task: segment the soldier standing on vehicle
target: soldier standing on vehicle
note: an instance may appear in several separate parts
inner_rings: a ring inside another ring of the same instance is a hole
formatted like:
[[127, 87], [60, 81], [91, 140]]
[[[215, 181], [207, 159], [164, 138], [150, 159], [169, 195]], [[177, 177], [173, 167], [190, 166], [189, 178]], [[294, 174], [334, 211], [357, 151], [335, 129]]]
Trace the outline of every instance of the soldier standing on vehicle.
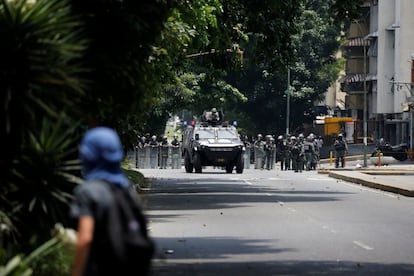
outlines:
[[167, 164], [169, 149], [169, 145], [167, 136], [163, 136], [162, 140], [160, 144], [160, 154], [161, 158], [160, 169], [165, 169], [167, 168]]
[[340, 162], [342, 169], [345, 165], [345, 154], [348, 148], [347, 149], [347, 144], [345, 140], [343, 139], [343, 135], [341, 134], [339, 134], [334, 143], [335, 155], [335, 167], [338, 168]]
[[265, 155], [264, 149], [265, 141], [264, 143], [262, 134], [258, 134], [257, 137], [257, 139], [254, 144], [255, 165], [255, 169], [263, 169], [264, 164], [263, 160]]
[[180, 143], [178, 140], [178, 135], [174, 133], [173, 140], [171, 143], [171, 147], [172, 163], [172, 169], [179, 169], [180, 167], [180, 159], [181, 161], [180, 154]]
[[216, 108], [212, 108], [211, 111], [211, 121], [214, 125], [220, 122], [221, 119], [219, 114]]

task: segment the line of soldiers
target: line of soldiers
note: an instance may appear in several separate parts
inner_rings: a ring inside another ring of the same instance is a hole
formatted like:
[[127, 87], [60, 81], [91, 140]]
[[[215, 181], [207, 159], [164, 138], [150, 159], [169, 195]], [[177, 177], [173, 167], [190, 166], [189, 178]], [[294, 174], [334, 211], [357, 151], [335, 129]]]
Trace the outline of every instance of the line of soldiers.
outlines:
[[170, 144], [167, 136], [163, 136], [160, 142], [157, 141], [157, 138], [154, 134], [149, 141], [145, 136], [141, 137], [138, 143], [137, 148], [138, 153], [137, 156], [137, 167], [141, 168], [145, 168], [145, 161], [149, 159], [149, 168], [156, 168], [158, 165], [160, 169], [167, 169], [167, 163], [170, 153], [172, 158], [171, 167], [175, 169], [181, 168], [181, 150], [180, 148], [181, 144], [178, 139], [178, 135], [174, 133], [173, 138]]
[[[311, 133], [305, 138], [304, 134], [299, 134], [298, 137], [292, 135], [285, 137], [283, 135], [279, 135], [276, 142], [272, 135], [266, 135], [265, 140], [261, 134], [257, 134], [257, 139], [254, 143], [255, 165], [255, 169], [273, 169], [273, 160], [276, 162], [280, 161], [281, 170], [293, 170], [296, 172], [301, 172], [304, 170], [312, 170], [316, 169], [319, 159], [320, 148], [322, 147], [323, 141], [320, 136], [319, 139], [315, 134]], [[276, 157], [272, 157], [272, 152], [276, 152]]]

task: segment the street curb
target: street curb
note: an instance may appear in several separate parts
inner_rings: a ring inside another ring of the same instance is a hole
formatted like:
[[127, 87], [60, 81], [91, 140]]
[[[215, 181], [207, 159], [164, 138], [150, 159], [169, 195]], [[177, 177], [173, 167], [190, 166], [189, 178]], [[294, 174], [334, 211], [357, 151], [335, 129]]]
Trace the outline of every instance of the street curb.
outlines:
[[363, 179], [356, 177], [352, 177], [337, 173], [333, 171], [329, 171], [328, 173], [330, 178], [331, 177], [343, 180], [350, 182], [377, 189], [394, 193], [399, 194], [410, 197], [414, 197], [414, 191], [400, 188], [392, 186], [384, 185], [371, 181]]

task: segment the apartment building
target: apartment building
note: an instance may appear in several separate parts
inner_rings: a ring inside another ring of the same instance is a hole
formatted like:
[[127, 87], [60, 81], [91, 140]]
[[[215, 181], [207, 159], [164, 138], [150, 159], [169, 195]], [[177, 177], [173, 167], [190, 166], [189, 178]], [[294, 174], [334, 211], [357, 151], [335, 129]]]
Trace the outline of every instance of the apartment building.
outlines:
[[382, 137], [393, 144], [406, 143], [412, 143], [413, 124], [412, 110], [407, 109], [407, 103], [413, 102], [412, 91], [412, 65], [414, 57], [414, 0], [371, 0], [365, 1], [361, 8], [361, 18], [351, 22], [347, 33], [347, 40], [343, 47], [343, 52], [346, 59], [346, 75], [340, 79], [342, 91], [346, 92], [345, 107], [348, 111], [348, 115], [355, 119], [355, 142], [363, 142], [364, 133], [364, 120], [366, 124], [366, 134], [368, 142], [373, 141]]

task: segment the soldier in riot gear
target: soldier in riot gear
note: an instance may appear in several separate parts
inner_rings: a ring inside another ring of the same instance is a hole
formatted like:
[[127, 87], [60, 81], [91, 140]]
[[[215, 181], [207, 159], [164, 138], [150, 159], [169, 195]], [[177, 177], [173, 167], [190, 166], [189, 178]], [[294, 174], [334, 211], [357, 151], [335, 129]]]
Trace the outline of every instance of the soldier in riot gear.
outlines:
[[[286, 160], [286, 165], [285, 170], [291, 170], [292, 168], [292, 162], [293, 164], [291, 148], [292, 144], [292, 141], [294, 140], [296, 141], [296, 137], [288, 134], [287, 137], [287, 143]], [[293, 140], [292, 140], [292, 136], [293, 138]]]
[[[300, 133], [297, 138], [298, 138], [298, 141], [299, 143], [302, 147], [302, 149], [306, 139], [303, 133]], [[305, 155], [303, 152], [302, 161], [302, 170], [305, 170]]]
[[158, 151], [159, 145], [157, 141], [157, 138], [154, 134], [151, 138], [151, 140], [148, 145], [148, 146], [150, 149], [150, 168], [156, 168], [158, 163]]
[[138, 142], [138, 148], [143, 149], [146, 145], [146, 137], [144, 136], [142, 136]]
[[264, 163], [264, 159], [263, 161], [265, 154], [264, 149], [265, 141], [264, 143], [262, 134], [258, 134], [257, 137], [257, 139], [254, 144], [255, 163], [255, 169], [263, 169]]
[[171, 146], [172, 164], [172, 169], [179, 169], [180, 167], [180, 148], [181, 144], [179, 140], [178, 142], [178, 135], [176, 134], [173, 135], [173, 139], [171, 142]]
[[277, 139], [276, 146], [276, 147], [278, 158], [280, 161], [280, 167], [283, 172], [284, 169], [287, 170], [287, 155], [288, 147], [286, 141], [283, 137], [282, 135], [279, 135]]
[[142, 136], [139, 141], [137, 147], [138, 164], [137, 165], [138, 168], [145, 168], [146, 160], [146, 145], [147, 147], [146, 137], [144, 136]]
[[304, 152], [303, 149], [303, 145], [299, 142], [295, 136], [292, 136], [291, 139], [292, 142], [291, 143], [290, 149], [292, 156], [292, 170], [293, 168], [295, 172], [302, 172], [303, 164], [303, 156]]
[[334, 143], [335, 155], [335, 167], [338, 168], [340, 162], [342, 169], [345, 165], [345, 154], [348, 148], [347, 149], [347, 144], [345, 140], [343, 139], [343, 135], [341, 134], [339, 134]]
[[314, 157], [312, 165], [312, 169], [316, 169], [320, 159], [320, 149], [322, 146], [323, 141], [319, 140], [319, 138], [314, 134], [312, 133], [310, 134], [313, 140], [315, 150]]
[[160, 154], [161, 160], [160, 165], [160, 169], [165, 169], [167, 168], [167, 164], [169, 149], [169, 144], [167, 136], [163, 136], [161, 143], [159, 144], [160, 150]]
[[310, 170], [312, 169], [312, 165], [314, 161], [315, 147], [313, 141], [313, 137], [310, 135], [309, 134], [303, 144], [304, 152], [304, 157], [305, 169], [309, 171]]
[[274, 168], [276, 161], [276, 142], [273, 134], [270, 138], [271, 143], [272, 147], [271, 158], [271, 164], [270, 168], [273, 169], [274, 169]]
[[300, 133], [297, 138], [298, 138], [298, 142], [303, 143], [304, 143], [305, 139], [305, 137], [303, 133]]
[[262, 169], [263, 169], [266, 164], [266, 169], [269, 170], [271, 169], [273, 146], [272, 142], [271, 135], [266, 135], [266, 140], [264, 146], [264, 153], [265, 153], [264, 157], [264, 161], [262, 164], [261, 170]]
[[211, 113], [211, 121], [214, 123], [218, 123], [220, 121], [220, 117], [218, 113], [216, 108], [212, 108]]

